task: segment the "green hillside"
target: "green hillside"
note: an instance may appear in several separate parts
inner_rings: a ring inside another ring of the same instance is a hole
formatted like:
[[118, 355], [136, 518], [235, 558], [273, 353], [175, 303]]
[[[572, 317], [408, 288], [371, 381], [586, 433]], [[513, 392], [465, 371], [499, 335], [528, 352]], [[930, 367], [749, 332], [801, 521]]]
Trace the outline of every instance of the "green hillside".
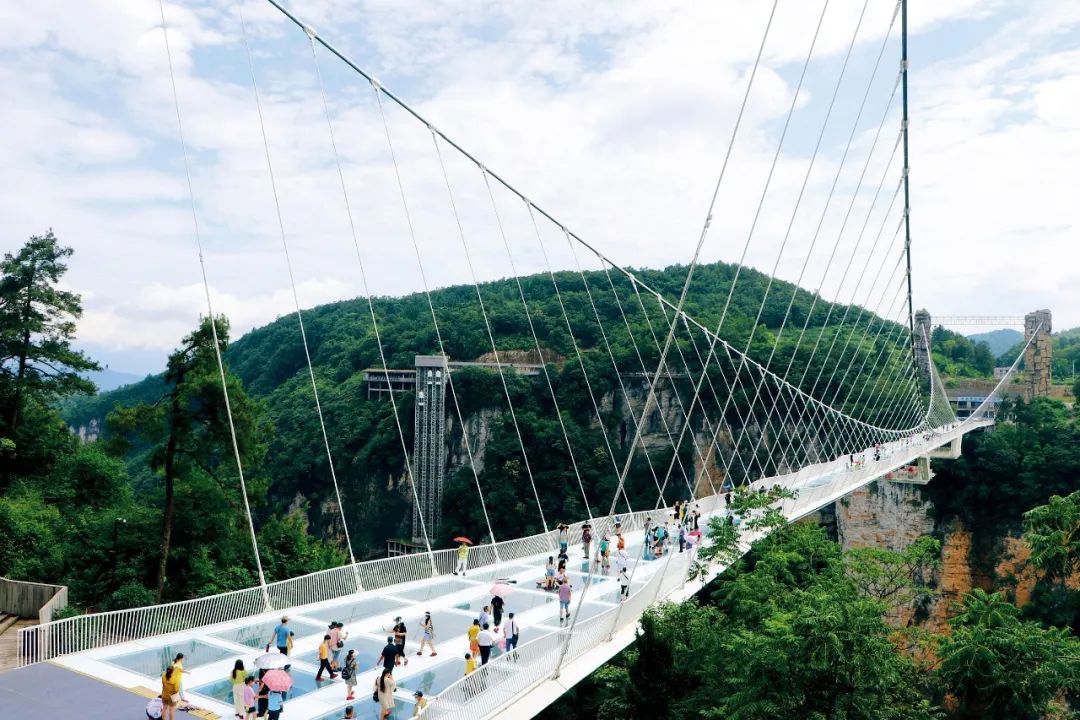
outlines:
[[[381, 365], [366, 300], [357, 299], [320, 306], [304, 312], [305, 326], [353, 541], [367, 552], [378, 552], [387, 538], [408, 534], [410, 496], [402, 483], [405, 469], [389, 403], [367, 399], [362, 382], [363, 370]], [[330, 474], [319, 431], [296, 316], [286, 316], [235, 341], [225, 360], [250, 393], [261, 402], [274, 429], [266, 459], [271, 506], [280, 509], [302, 497], [307, 500], [317, 533], [336, 535], [335, 512], [322, 503], [331, 496]], [[616, 484], [553, 285], [547, 274], [520, 279], [541, 344], [569, 361], [553, 369], [559, 402], [576, 445], [597, 449], [577, 458], [591, 503], [600, 511], [610, 500]], [[511, 379], [518, 420], [526, 430], [526, 448], [549, 519], [584, 515], [571, 467], [542, 377]], [[615, 292], [602, 271], [585, 274], [620, 371], [642, 371], [627, 324], [650, 370], [659, 356], [648, 327], [661, 336], [666, 327], [656, 301], [641, 295], [645, 310], [627, 279], [612, 275]], [[505, 412], [494, 420], [481, 478], [489, 506], [494, 502], [505, 511], [493, 518], [496, 532], [506, 537], [540, 530], [529, 487], [520, 470], [521, 453]], [[426, 296], [419, 293], [397, 298], [379, 297], [374, 304], [389, 367], [412, 367], [413, 355], [439, 352]], [[841, 362], [836, 361], [850, 334], [844, 329], [827, 368], [823, 365], [834, 330], [828, 330], [811, 368], [806, 365], [819, 328], [831, 306], [818, 302], [791, 378], [805, 374], [807, 390], [821, 371], [818, 397], [855, 397], [856, 383], [842, 384], [837, 367], [860, 367], [867, 353], [877, 353], [886, 343], [859, 342], [868, 321], [864, 318]], [[446, 351], [453, 359], [471, 360], [491, 350], [473, 286], [454, 286], [432, 292]], [[580, 274], [562, 272], [555, 277], [596, 394], [612, 393], [618, 386]], [[529, 350], [534, 344], [514, 280], [500, 280], [480, 286], [499, 350]], [[112, 392], [67, 403], [63, 416], [74, 427], [102, 421], [112, 408], [152, 400], [163, 388], [160, 376]], [[718, 323], [735, 266], [714, 263], [697, 269], [686, 310], [708, 326]], [[754, 270], [743, 270], [723, 334], [736, 347], [744, 345], [764, 292], [766, 277]], [[483, 526], [471, 472], [463, 469], [447, 484], [446, 525], [451, 534], [464, 530], [478, 535]], [[506, 409], [501, 386], [493, 372], [456, 372], [454, 385], [466, 416], [483, 408]], [[773, 284], [751, 354], [766, 361], [794, 287], [780, 282]], [[786, 368], [813, 297], [800, 289], [772, 366]], [[659, 270], [640, 270], [638, 277], [669, 297], [677, 297], [686, 273], [684, 265]], [[640, 457], [629, 487], [631, 501], [654, 502], [655, 485]], [[680, 334], [683, 356], [692, 360], [706, 349], [704, 337]], [[412, 451], [412, 397], [400, 398], [406, 445]], [[750, 399], [737, 396], [729, 414], [732, 423]], [[604, 419], [611, 438], [622, 418], [611, 414]], [[830, 324], [835, 324], [847, 308], [834, 306]], [[891, 322], [882, 337], [903, 331]], [[865, 315], [853, 308], [847, 324]], [[653, 462], [666, 468], [668, 458], [657, 456]], [[747, 388], [758, 379], [745, 371]]]

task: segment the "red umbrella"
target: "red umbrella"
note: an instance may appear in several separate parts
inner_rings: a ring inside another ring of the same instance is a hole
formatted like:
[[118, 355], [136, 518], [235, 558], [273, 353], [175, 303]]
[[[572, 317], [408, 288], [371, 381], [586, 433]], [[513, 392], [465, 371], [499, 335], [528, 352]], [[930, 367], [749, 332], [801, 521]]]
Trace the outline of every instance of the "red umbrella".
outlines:
[[454, 540], [452, 541], [469, 544], [474, 544], [472, 540], [467, 537], [463, 536], [459, 536], [452, 539]]
[[699, 537], [699, 539], [702, 535], [702, 531], [698, 530], [694, 530], [688, 533], [689, 536]]
[[270, 690], [280, 692], [286, 692], [293, 686], [293, 680], [289, 674], [283, 670], [270, 670], [263, 676], [262, 681]]

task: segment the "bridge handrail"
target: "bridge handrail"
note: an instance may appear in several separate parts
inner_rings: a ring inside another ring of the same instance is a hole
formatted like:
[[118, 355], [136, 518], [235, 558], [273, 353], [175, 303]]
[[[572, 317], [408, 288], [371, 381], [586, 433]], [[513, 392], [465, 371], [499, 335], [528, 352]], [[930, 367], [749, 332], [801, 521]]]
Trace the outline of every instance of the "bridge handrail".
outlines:
[[[332, 568], [268, 584], [265, 591], [271, 605], [267, 607], [262, 588], [257, 586], [204, 597], [151, 606], [81, 615], [40, 624], [20, 631], [19, 664], [23, 666], [65, 655], [159, 635], [205, 627], [326, 601], [432, 577], [432, 563], [438, 575], [452, 573], [456, 559], [456, 550], [450, 549], [367, 561]], [[547, 552], [555, 553], [557, 531], [475, 546], [469, 553], [469, 568], [480, 568], [500, 562], [533, 556]], [[627, 531], [640, 528], [646, 517], [660, 518], [667, 510], [659, 509], [621, 515], [622, 527]], [[616, 516], [596, 518], [594, 533], [613, 530]], [[568, 534], [571, 543], [579, 542], [584, 521], [570, 524]]]
[[[386, 587], [431, 578], [433, 563], [437, 575], [452, 573], [457, 552], [452, 549], [362, 562], [324, 570], [267, 585], [265, 597], [260, 586], [160, 605], [76, 616], [19, 630], [19, 665], [27, 665], [69, 654], [159, 635], [211, 626], [335, 599]], [[554, 531], [475, 547], [469, 553], [469, 568], [475, 568], [549, 552], [555, 555], [556, 535]], [[647, 517], [658, 523], [666, 518], [667, 508], [660, 508], [626, 514], [593, 518], [595, 538], [614, 531], [617, 518], [627, 532], [640, 529]], [[568, 539], [571, 544], [579, 544], [584, 520], [568, 526]], [[703, 513], [712, 512], [719, 498], [715, 495], [697, 499]], [[868, 464], [860, 474], [870, 475], [882, 469]], [[770, 483], [781, 482], [784, 478], [771, 478]]]

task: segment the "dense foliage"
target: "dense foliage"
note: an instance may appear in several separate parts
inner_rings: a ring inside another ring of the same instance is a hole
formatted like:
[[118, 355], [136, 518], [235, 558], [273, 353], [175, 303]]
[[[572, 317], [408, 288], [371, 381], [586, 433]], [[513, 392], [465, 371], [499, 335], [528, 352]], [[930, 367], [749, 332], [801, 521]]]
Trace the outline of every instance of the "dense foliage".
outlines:
[[[94, 389], [77, 375], [95, 363], [67, 347], [79, 312], [79, 296], [57, 289], [71, 252], [50, 235], [31, 239], [18, 254], [5, 256], [0, 288], [13, 291], [23, 310], [9, 313], [11, 295], [4, 294], [0, 332], [9, 353], [0, 373], [0, 396], [6, 404], [0, 426], [0, 576], [68, 585], [74, 604], [110, 609], [150, 604], [156, 599], [182, 599], [255, 585], [254, 559], [228, 434], [222, 414], [221, 385], [206, 319], [171, 357], [168, 374], [155, 383], [144, 404], [113, 413], [111, 440], [85, 443], [72, 433], [54, 407], [58, 393]], [[273, 554], [266, 564], [269, 580], [281, 579], [342, 562], [342, 553], [309, 535], [303, 507], [289, 514], [270, 508], [266, 498], [265, 447], [273, 433], [259, 404], [248, 398], [238, 379], [225, 369], [252, 503], [266, 521], [259, 523], [260, 544]], [[219, 340], [228, 347], [227, 322], [218, 318]]]
[[[643, 616], [636, 642], [540, 716], [567, 720], [661, 717], [679, 719], [716, 718], [750, 720], [914, 720], [950, 717], [959, 720], [1037, 720], [1046, 716], [1052, 702], [1080, 692], [1080, 643], [1069, 630], [1021, 618], [1019, 610], [1002, 596], [975, 589], [954, 606], [947, 633], [931, 634], [914, 629], [898, 631], [885, 621], [886, 613], [930, 591], [923, 582], [935, 564], [937, 542], [927, 537], [900, 553], [872, 548], [842, 552], [818, 525], [798, 524], [779, 528], [688, 603], [663, 605]], [[925, 649], [912, 655], [903, 650], [911, 646]]]
[[[974, 342], [970, 339], [938, 325], [933, 331], [931, 338], [931, 349], [934, 361], [940, 374], [948, 377], [991, 378], [995, 364], [995, 356], [986, 342]], [[1011, 365], [1013, 359], [1010, 359], [1006, 365]]]

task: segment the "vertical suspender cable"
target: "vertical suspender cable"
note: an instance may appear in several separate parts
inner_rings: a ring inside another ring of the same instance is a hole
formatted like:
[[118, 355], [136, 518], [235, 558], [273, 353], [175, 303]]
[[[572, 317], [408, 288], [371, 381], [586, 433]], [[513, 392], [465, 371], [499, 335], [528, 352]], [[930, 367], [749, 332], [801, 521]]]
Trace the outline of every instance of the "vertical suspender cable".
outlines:
[[[325, 90], [325, 85], [318, 60], [314, 39], [315, 35], [314, 30], [305, 25], [304, 30], [308, 37], [312, 55], [313, 65], [319, 85], [329, 137], [334, 156], [344, 203], [344, 207], [350, 230], [350, 234], [357, 259], [362, 287], [372, 324], [372, 329], [378, 350], [383, 373], [388, 388], [392, 387], [385, 352], [380, 333], [357, 232], [342, 165]], [[419, 506], [412, 465], [409, 456], [396, 399], [392, 390], [388, 395], [405, 465], [405, 475], [415, 503]], [[358, 568], [354, 565], [357, 588], [361, 587]], [[432, 557], [430, 540], [427, 544], [429, 559]]]
[[360, 590], [359, 577], [343, 507], [333, 459], [319, 396], [293, 271], [270, 152], [267, 132], [261, 108], [261, 103], [250, 45], [248, 39], [241, 3], [237, 2], [236, 7], [240, 23], [261, 133], [281, 241], [286, 263], [301, 338], [313, 394], [316, 412], [327, 458], [331, 478], [339, 508], [347, 547], [358, 591]]
[[158, 0], [166, 51], [178, 130], [182, 153], [195, 236], [211, 328], [216, 360], [222, 387], [231, 441], [241, 487], [243, 504], [253, 547], [257, 572], [265, 608], [270, 611], [271, 606], [260, 556], [248, 498], [242, 462], [237, 439], [228, 391], [226, 378], [206, 270], [189, 162], [182, 122], [177, 89], [168, 36], [168, 29], [162, 0]]
[[917, 364], [912, 298], [911, 242], [910, 221], [910, 195], [909, 126], [908, 54], [908, 0], [901, 0], [901, 63], [902, 105], [903, 167], [905, 236], [905, 244], [909, 330], [911, 334], [911, 356], [913, 364]]

